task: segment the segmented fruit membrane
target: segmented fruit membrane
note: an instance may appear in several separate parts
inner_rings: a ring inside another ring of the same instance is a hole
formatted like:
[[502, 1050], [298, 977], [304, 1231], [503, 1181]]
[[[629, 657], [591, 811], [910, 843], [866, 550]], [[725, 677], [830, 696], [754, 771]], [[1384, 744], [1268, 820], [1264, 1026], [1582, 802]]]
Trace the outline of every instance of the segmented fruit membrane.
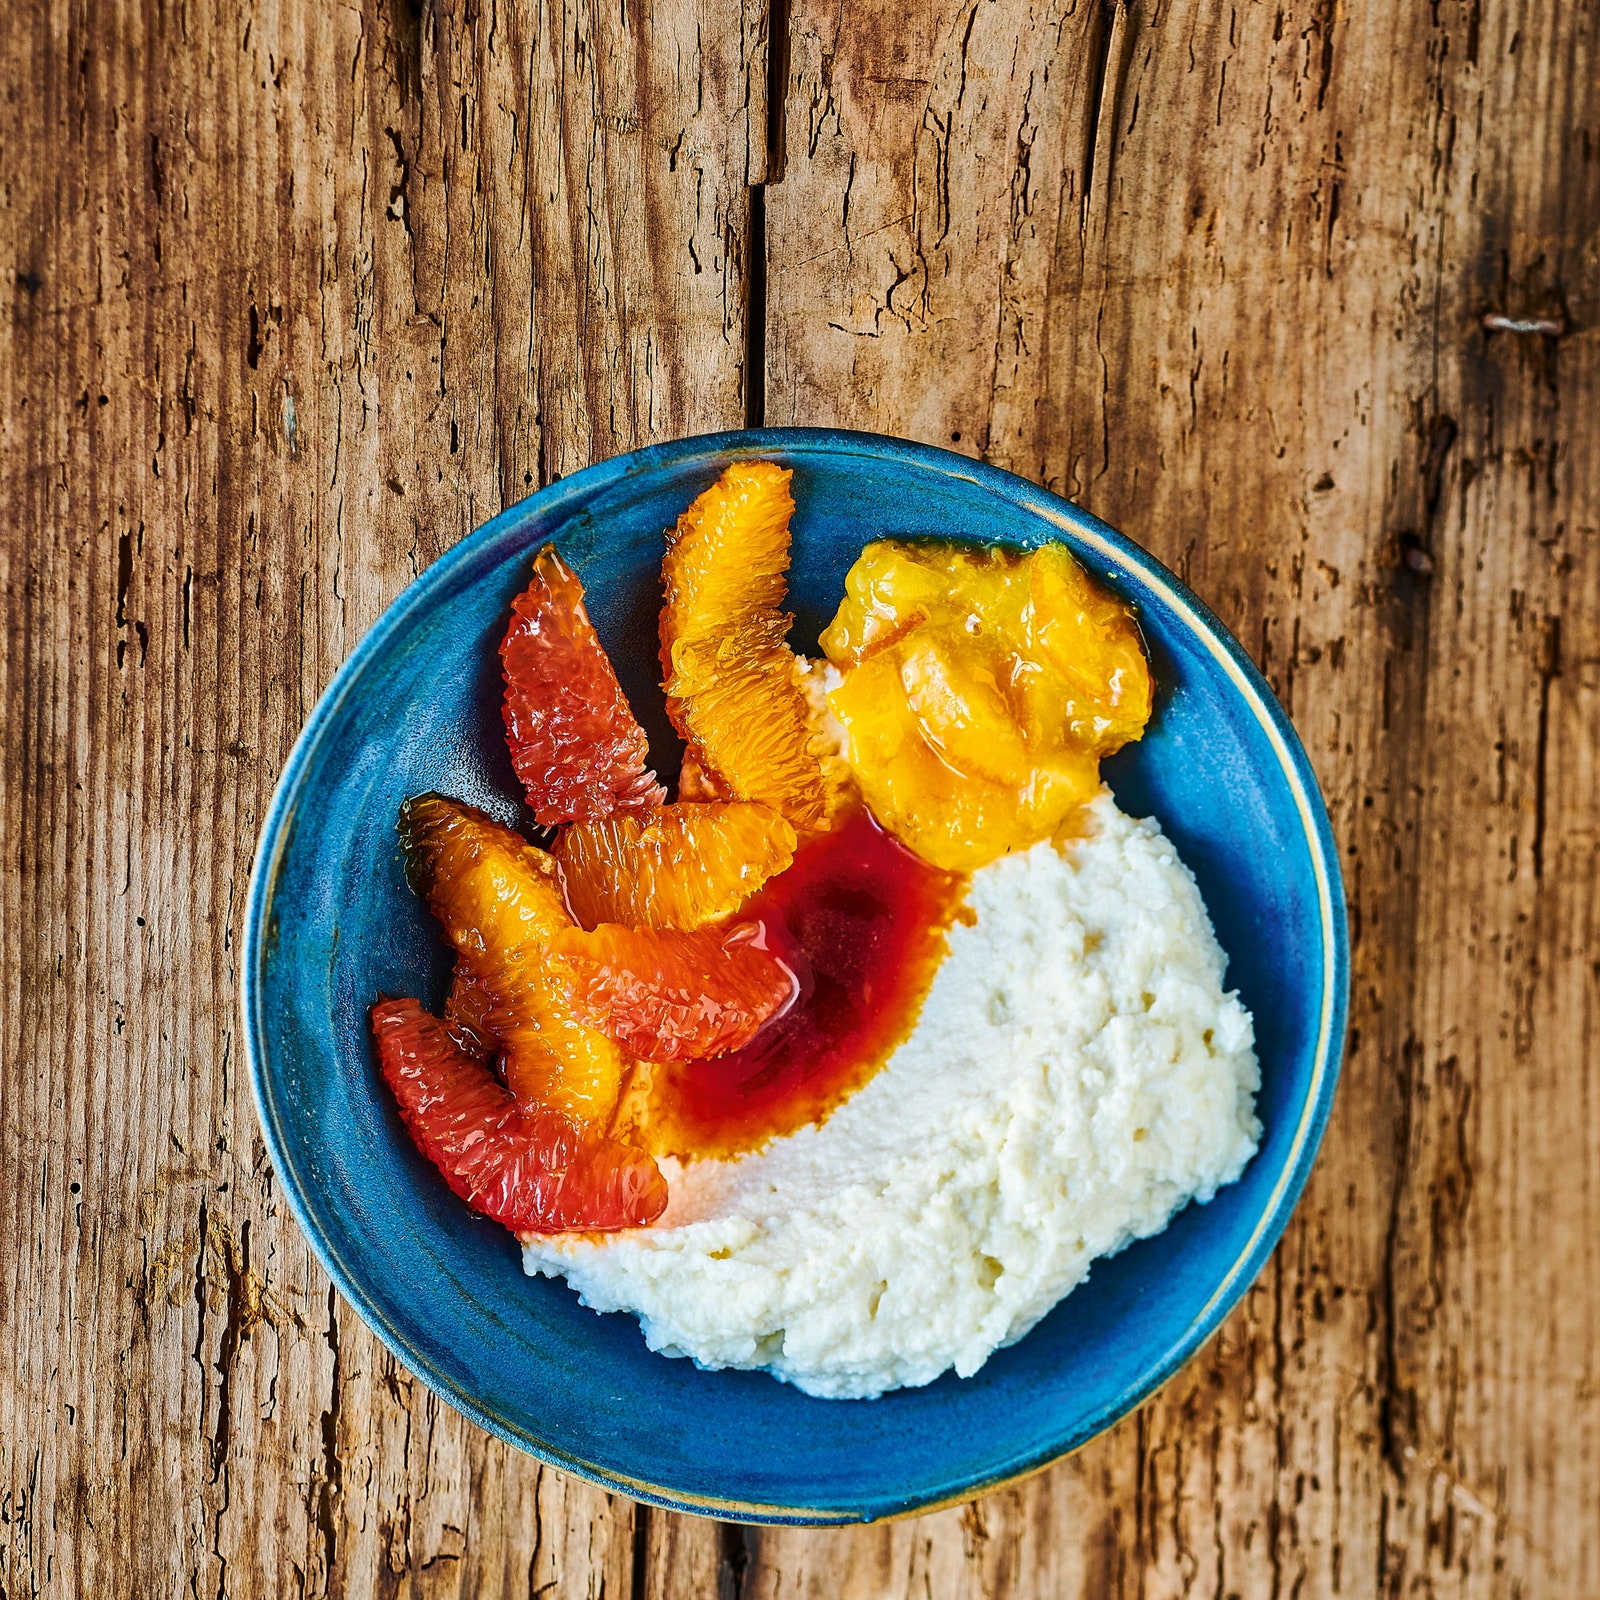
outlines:
[[770, 880], [741, 915], [762, 922], [772, 948], [797, 975], [801, 990], [792, 1006], [766, 1025], [745, 1048], [710, 1059], [658, 1069], [647, 1109], [651, 1147], [683, 1158], [735, 1156], [821, 1120], [876, 1072], [913, 1028], [935, 971], [947, 950], [947, 930], [962, 914], [967, 878], [936, 869], [891, 838], [863, 809], [843, 813], [833, 831], [802, 838], [792, 867]]
[[454, 1192], [472, 1207], [519, 1233], [616, 1229], [649, 1225], [664, 1211], [669, 1194], [654, 1160], [643, 1152], [589, 1130], [567, 1115], [526, 1107], [481, 1064], [462, 1050], [446, 1026], [411, 998], [374, 1004], [370, 1017], [382, 1070], [415, 1145], [438, 1169]]
[[666, 794], [647, 767], [647, 738], [634, 717], [587, 613], [581, 583], [552, 546], [546, 543], [535, 555], [531, 585], [514, 600], [512, 621], [500, 648], [505, 680], [503, 715], [513, 763], [538, 822], [547, 826], [569, 821], [593, 821], [660, 805]]
[[560, 976], [550, 971], [545, 951], [553, 935], [571, 926], [556, 866], [551, 857], [473, 807], [431, 793], [408, 801], [401, 807], [400, 832], [413, 885], [424, 896], [457, 953], [459, 969], [476, 991], [469, 1004], [459, 1000], [453, 1010], [468, 1017], [477, 1036], [491, 1036], [500, 1048], [507, 1085], [526, 1106], [562, 1112], [586, 1123], [605, 1124], [615, 1107], [627, 1061], [614, 1041], [574, 1017]]
[[591, 932], [571, 930], [552, 941], [552, 957], [570, 973], [569, 995], [575, 1013], [591, 1025], [604, 1030], [634, 1056], [658, 1062], [714, 1057], [747, 1044], [768, 1020], [793, 1001], [799, 987], [794, 974], [766, 945], [766, 930], [759, 921], [743, 921], [730, 927], [683, 932], [630, 928], [607, 922]]
[[452, 1038], [465, 1053], [480, 1061], [488, 1061], [498, 1050], [490, 1020], [494, 1005], [494, 997], [490, 990], [475, 978], [470, 968], [459, 961], [452, 976], [452, 986], [445, 1005], [443, 1021]]
[[769, 806], [751, 802], [711, 803], [680, 802], [639, 814], [567, 827], [558, 835], [552, 851], [561, 868], [570, 909], [585, 929], [612, 922], [638, 928], [691, 930], [733, 915], [771, 876], [786, 869], [793, 857], [796, 835], [791, 825]]
[[880, 541], [866, 547], [846, 578], [846, 597], [820, 643], [844, 679], [827, 697], [848, 736], [851, 765], [867, 803], [886, 828], [930, 863], [949, 870], [968, 871], [1053, 835], [1099, 788], [1099, 759], [1141, 736], [1151, 710], [1152, 683], [1133, 613], [1093, 580], [1061, 545], [1045, 545], [1030, 554]]
[[707, 801], [726, 800], [730, 797], [725, 787], [709, 772], [701, 766], [692, 749], [686, 749], [682, 757], [678, 782], [678, 797], [680, 801]]
[[789, 560], [792, 473], [769, 462], [733, 462], [713, 486], [700, 495], [670, 531], [662, 572], [665, 600], [659, 626], [668, 715], [687, 744], [696, 793], [766, 803], [801, 830], [821, 827], [830, 805], [829, 782], [801, 683], [801, 665], [785, 642], [793, 618], [782, 611]]

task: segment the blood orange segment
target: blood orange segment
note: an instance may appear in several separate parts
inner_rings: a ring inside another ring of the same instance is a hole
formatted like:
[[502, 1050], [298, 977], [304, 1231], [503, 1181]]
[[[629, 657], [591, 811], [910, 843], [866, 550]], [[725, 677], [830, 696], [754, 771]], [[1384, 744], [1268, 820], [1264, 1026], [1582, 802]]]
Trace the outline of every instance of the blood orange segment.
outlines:
[[762, 924], [750, 921], [730, 929], [702, 929], [687, 933], [603, 924], [592, 932], [573, 931], [556, 937], [551, 949], [570, 974], [570, 1000], [576, 1013], [594, 1026], [603, 1028], [632, 1054], [651, 1061], [698, 1059], [718, 1055], [746, 1044], [766, 1022], [792, 1001], [798, 991], [794, 973], [766, 948]]
[[802, 830], [822, 826], [829, 803], [828, 787], [796, 657], [784, 641], [793, 618], [782, 612], [789, 558], [792, 473], [770, 462], [733, 462], [716, 483], [698, 497], [670, 532], [662, 572], [665, 602], [661, 616], [661, 644], [668, 714], [689, 747], [694, 773], [702, 769], [732, 798], [765, 802]]
[[586, 929], [608, 922], [648, 928], [690, 930], [731, 915], [770, 878], [790, 865], [796, 844], [795, 830], [776, 810], [758, 803], [678, 803], [641, 815], [620, 816], [603, 822], [571, 825], [559, 834], [552, 851], [560, 864], [571, 911]]
[[637, 1149], [584, 1131], [569, 1116], [527, 1110], [478, 1063], [460, 1049], [445, 1026], [413, 999], [382, 1001], [371, 1009], [371, 1021], [383, 1072], [411, 1138], [458, 1195], [477, 1210], [519, 1233], [574, 1230], [611, 1230], [648, 1225], [666, 1209], [667, 1186], [651, 1156]]
[[648, 740], [633, 716], [587, 613], [581, 583], [552, 546], [546, 543], [534, 558], [532, 583], [513, 603], [513, 619], [500, 648], [505, 680], [503, 714], [514, 767], [526, 790], [527, 800], [541, 825], [594, 820], [660, 805], [666, 794], [647, 767]]
[[406, 802], [401, 808], [400, 831], [413, 883], [443, 925], [465, 971], [489, 999], [475, 1011], [477, 1026], [491, 1035], [503, 1051], [506, 1082], [524, 1104], [560, 1111], [586, 1121], [604, 1122], [615, 1108], [626, 1063], [611, 1038], [577, 1020], [548, 968], [545, 949], [552, 936], [572, 926], [553, 859], [473, 807], [429, 793]]

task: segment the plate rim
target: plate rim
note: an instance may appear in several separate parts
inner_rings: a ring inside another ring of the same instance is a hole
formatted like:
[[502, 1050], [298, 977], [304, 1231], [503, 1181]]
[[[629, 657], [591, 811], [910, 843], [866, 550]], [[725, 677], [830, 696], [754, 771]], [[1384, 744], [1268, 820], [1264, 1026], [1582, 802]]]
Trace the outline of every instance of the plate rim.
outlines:
[[[243, 918], [239, 1013], [249, 1079], [263, 1139], [289, 1212], [339, 1293], [386, 1348], [438, 1396], [480, 1427], [562, 1471], [659, 1508], [759, 1525], [836, 1525], [927, 1514], [1013, 1484], [1084, 1448], [1166, 1385], [1196, 1355], [1248, 1289], [1275, 1248], [1304, 1189], [1327, 1125], [1342, 1062], [1348, 1016], [1349, 944], [1346, 904], [1336, 842], [1315, 773], [1289, 718], [1254, 662], [1212, 611], [1156, 557], [1084, 509], [1010, 472], [939, 447], [870, 432], [843, 429], [778, 427], [695, 435], [641, 447], [578, 471], [509, 506], [445, 551], [395, 596], [332, 676], [291, 747], [258, 833]], [[1323, 989], [1316, 1047], [1302, 1115], [1268, 1203], [1239, 1255], [1188, 1325], [1138, 1380], [1057, 1445], [1034, 1449], [986, 1473], [954, 1481], [937, 1493], [878, 1499], [852, 1507], [804, 1506], [698, 1495], [608, 1469], [505, 1422], [424, 1355], [379, 1313], [315, 1224], [267, 1082], [262, 970], [268, 955], [267, 908], [313, 753], [368, 664], [462, 565], [520, 526], [662, 466], [776, 452], [898, 460], [975, 486], [1063, 531], [1157, 593], [1224, 670], [1269, 741], [1296, 804], [1313, 868], [1323, 935]]]

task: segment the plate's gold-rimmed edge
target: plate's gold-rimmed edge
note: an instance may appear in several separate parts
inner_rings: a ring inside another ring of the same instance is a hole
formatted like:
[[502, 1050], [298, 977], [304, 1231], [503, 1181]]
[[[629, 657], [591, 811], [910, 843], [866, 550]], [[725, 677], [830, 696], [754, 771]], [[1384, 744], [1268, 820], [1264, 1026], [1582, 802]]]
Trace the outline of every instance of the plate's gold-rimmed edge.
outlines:
[[1232, 1268], [1193, 1320], [1201, 1324], [1228, 1293], [1261, 1240], [1296, 1175], [1297, 1166], [1317, 1113], [1320, 1092], [1328, 1070], [1337, 997], [1336, 937], [1333, 914], [1335, 899], [1320, 831], [1301, 774], [1276, 720], [1235, 658], [1185, 598], [1164, 580], [1161, 571], [1130, 562], [1125, 553], [1091, 528], [1084, 528], [1041, 507], [1034, 509], [1094, 548], [1105, 558], [1159, 593], [1222, 667], [1246, 701], [1272, 747], [1291, 789], [1312, 860], [1320, 910], [1323, 956], [1323, 993], [1312, 1077], [1308, 1084], [1303, 1112], [1277, 1183], [1253, 1231]]

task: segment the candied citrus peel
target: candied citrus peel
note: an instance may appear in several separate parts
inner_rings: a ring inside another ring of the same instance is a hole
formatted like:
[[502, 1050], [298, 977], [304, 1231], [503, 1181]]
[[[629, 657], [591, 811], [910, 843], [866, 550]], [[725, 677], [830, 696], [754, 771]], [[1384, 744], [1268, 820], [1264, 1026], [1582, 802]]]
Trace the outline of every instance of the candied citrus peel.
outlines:
[[848, 735], [851, 764], [869, 806], [882, 824], [931, 864], [963, 872], [1053, 835], [1099, 788], [1099, 759], [1141, 736], [1151, 710], [1152, 683], [1131, 609], [1092, 580], [1062, 545], [1046, 545], [1026, 556], [997, 550], [878, 541], [866, 547], [846, 578], [846, 597], [820, 643], [843, 677], [827, 700]]
[[591, 821], [659, 806], [666, 794], [647, 767], [648, 738], [635, 719], [587, 613], [581, 582], [551, 544], [544, 544], [534, 557], [532, 582], [513, 602], [513, 618], [500, 648], [505, 680], [503, 715], [513, 764], [539, 823], [549, 826], [569, 821]]
[[562, 870], [570, 909], [585, 929], [612, 922], [638, 928], [692, 930], [731, 915], [770, 878], [790, 865], [797, 837], [789, 823], [771, 807], [753, 802], [679, 802], [644, 813], [621, 816], [601, 822], [572, 825], [562, 830], [551, 849]]
[[833, 786], [802, 685], [803, 667], [785, 641], [793, 617], [781, 611], [789, 562], [792, 472], [767, 461], [732, 462], [713, 486], [699, 496], [670, 531], [662, 571], [665, 599], [659, 626], [668, 715], [687, 744], [693, 796], [764, 802], [802, 831], [824, 827], [833, 798]]

